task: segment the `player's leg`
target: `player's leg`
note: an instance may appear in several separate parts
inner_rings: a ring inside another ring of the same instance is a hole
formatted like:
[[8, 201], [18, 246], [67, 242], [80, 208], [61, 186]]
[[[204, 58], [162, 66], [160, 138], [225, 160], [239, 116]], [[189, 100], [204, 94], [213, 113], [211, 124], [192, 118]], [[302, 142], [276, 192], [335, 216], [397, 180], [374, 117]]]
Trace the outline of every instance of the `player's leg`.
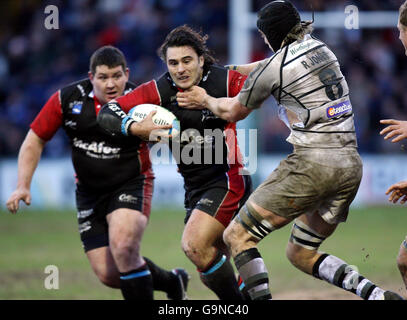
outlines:
[[407, 236], [406, 238], [402, 243], [400, 247], [399, 253], [397, 259], [397, 264], [399, 269], [406, 288], [407, 290]]
[[[173, 300], [181, 300], [186, 299], [186, 293], [189, 277], [185, 270], [180, 268], [177, 268], [170, 271], [162, 268], [146, 257], [143, 257], [147, 264], [153, 279], [153, 289], [166, 292], [168, 297]], [[98, 278], [102, 283], [111, 288], [120, 289], [120, 273], [117, 268], [109, 247], [104, 245], [103, 247], [93, 249], [87, 252], [86, 253], [92, 268]]]
[[298, 218], [294, 222], [290, 239], [287, 248], [287, 257], [293, 265], [304, 272], [326, 281], [352, 293], [356, 294], [365, 300], [400, 299], [398, 295], [392, 292], [384, 290], [377, 286], [372, 282], [358, 273], [357, 268], [348, 264], [336, 256], [318, 251], [320, 244], [333, 233], [338, 224], [328, 224], [318, 213], [314, 214], [304, 214]]
[[109, 247], [107, 245], [102, 247], [96, 248], [86, 252], [87, 257], [91, 265], [92, 269], [100, 281], [105, 285], [112, 288], [119, 289], [120, 287], [120, 274], [116, 266]]
[[185, 227], [182, 238], [182, 248], [186, 255], [197, 268], [202, 282], [217, 295], [219, 299], [236, 300], [242, 299], [237, 283], [234, 271], [229, 259], [222, 237], [225, 227], [217, 220], [205, 212], [197, 209], [194, 209]]
[[112, 255], [116, 265], [120, 273], [120, 281], [122, 293], [125, 299], [132, 300], [149, 300], [153, 299], [153, 282], [151, 273], [144, 259], [140, 254], [141, 240], [149, 219], [139, 211], [125, 208], [121, 208], [115, 210], [106, 217], [109, 227], [109, 244]]
[[271, 299], [271, 295], [269, 285], [269, 275], [264, 261], [256, 246], [264, 237], [274, 230], [284, 226], [291, 221], [291, 218], [285, 218], [277, 215], [270, 211], [259, 206], [249, 199], [239, 212], [239, 213], [226, 229], [224, 233], [224, 238], [225, 242], [230, 248], [234, 262], [240, 275], [244, 282], [245, 288], [249, 294], [252, 300], [264, 300]]
[[110, 198], [108, 214], [106, 218], [109, 228], [109, 246], [116, 265], [121, 275], [120, 279], [122, 291], [125, 291], [124, 296], [133, 299], [152, 299], [152, 289], [165, 291], [170, 299], [182, 300], [186, 298], [186, 293], [189, 277], [187, 273], [184, 269], [178, 268], [171, 271], [165, 270], [158, 266], [149, 259], [144, 259], [140, 254], [140, 247], [143, 233], [146, 227], [151, 210], [151, 205], [153, 185], [153, 177], [148, 171], [141, 177], [117, 190]]

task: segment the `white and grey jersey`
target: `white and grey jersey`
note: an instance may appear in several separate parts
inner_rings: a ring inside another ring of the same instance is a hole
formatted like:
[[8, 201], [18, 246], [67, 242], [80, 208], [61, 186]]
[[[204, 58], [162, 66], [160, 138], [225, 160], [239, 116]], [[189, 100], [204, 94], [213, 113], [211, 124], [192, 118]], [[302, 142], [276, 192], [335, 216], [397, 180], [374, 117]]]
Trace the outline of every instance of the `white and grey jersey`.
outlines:
[[352, 107], [349, 97], [349, 90], [346, 80], [341, 72], [339, 63], [333, 52], [322, 42], [306, 34], [303, 40], [295, 42], [279, 50], [271, 57], [260, 62], [258, 66], [250, 73], [238, 97], [240, 103], [251, 109], [259, 108], [270, 95], [274, 96], [279, 106], [279, 116], [292, 131], [287, 141], [294, 145], [309, 147], [334, 148], [347, 146], [352, 147], [357, 146], [353, 117]]

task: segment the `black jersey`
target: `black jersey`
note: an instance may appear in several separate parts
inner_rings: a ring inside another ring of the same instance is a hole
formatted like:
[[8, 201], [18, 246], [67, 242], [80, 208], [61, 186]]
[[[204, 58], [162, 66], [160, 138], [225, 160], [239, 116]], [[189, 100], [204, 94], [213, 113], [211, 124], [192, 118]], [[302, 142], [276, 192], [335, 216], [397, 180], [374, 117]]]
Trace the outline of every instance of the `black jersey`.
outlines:
[[[121, 131], [122, 111], [127, 112], [135, 106], [146, 103], [160, 105], [173, 113], [180, 120], [181, 132], [178, 138], [170, 142], [171, 149], [185, 182], [185, 189], [190, 190], [201, 186], [207, 182], [222, 178], [239, 173], [243, 168], [242, 158], [237, 144], [236, 131], [236, 124], [221, 119], [207, 109], [199, 110], [190, 110], [179, 107], [176, 101], [176, 95], [180, 90], [171, 79], [169, 73], [165, 73], [157, 80], [152, 80], [141, 85], [128, 94], [117, 99], [117, 104], [120, 108], [109, 109], [109, 105], [104, 106], [99, 117], [100, 124], [107, 129], [114, 135]], [[228, 70], [222, 67], [212, 65], [204, 72], [203, 77], [198, 85], [204, 88], [209, 95], [216, 97], [232, 97], [238, 94], [244, 83], [246, 77], [234, 71]], [[122, 108], [119, 112], [114, 110]]]
[[[179, 90], [174, 83], [168, 72], [157, 80], [157, 87], [161, 100], [161, 105], [173, 113], [180, 122], [181, 132], [179, 136], [170, 143], [170, 148], [179, 168], [180, 172], [184, 178], [187, 190], [193, 188], [200, 187], [207, 182], [215, 180], [220, 177], [224, 177], [227, 172], [235, 166], [243, 165], [238, 163], [236, 154], [232, 155], [234, 163], [228, 161], [229, 152], [227, 143], [225, 135], [225, 130], [230, 128], [232, 135], [235, 134], [235, 127], [226, 121], [216, 116], [209, 110], [192, 110], [180, 108], [177, 103], [175, 97]], [[203, 76], [202, 80], [198, 85], [206, 90], [208, 94], [214, 97], [224, 97], [228, 96], [228, 70], [213, 65]]]

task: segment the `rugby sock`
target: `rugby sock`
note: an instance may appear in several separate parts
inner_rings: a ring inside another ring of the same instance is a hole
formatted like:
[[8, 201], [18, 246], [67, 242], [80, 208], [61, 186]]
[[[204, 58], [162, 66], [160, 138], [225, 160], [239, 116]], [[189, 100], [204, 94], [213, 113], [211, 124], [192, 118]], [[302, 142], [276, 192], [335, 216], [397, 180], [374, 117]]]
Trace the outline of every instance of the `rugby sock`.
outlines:
[[239, 289], [235, 275], [232, 265], [225, 255], [219, 252], [218, 252], [213, 261], [209, 265], [206, 269], [202, 270], [198, 270], [200, 274], [201, 281], [218, 296], [219, 299], [224, 300], [243, 300], [243, 297]]
[[161, 268], [149, 259], [145, 257], [142, 258], [146, 261], [149, 270], [150, 270], [153, 281], [153, 286], [154, 290], [156, 290], [163, 291], [168, 293], [171, 292], [174, 287], [179, 281], [177, 276], [172, 272]]
[[326, 254], [322, 254], [313, 266], [313, 276], [322, 280], [324, 280], [347, 291], [351, 292], [359, 296], [365, 300], [382, 300], [385, 291], [377, 286], [369, 280], [360, 275], [360, 274], [344, 261], [334, 256]]
[[148, 268], [147, 263], [141, 267], [137, 269], [124, 273], [120, 273], [120, 281], [122, 294], [125, 300], [153, 300], [153, 280], [150, 272]]
[[252, 300], [268, 300], [272, 298], [270, 291], [269, 286], [268, 272], [264, 262], [260, 254], [256, 248], [252, 248], [239, 253], [234, 259], [234, 261], [239, 273], [243, 280], [246, 288]]

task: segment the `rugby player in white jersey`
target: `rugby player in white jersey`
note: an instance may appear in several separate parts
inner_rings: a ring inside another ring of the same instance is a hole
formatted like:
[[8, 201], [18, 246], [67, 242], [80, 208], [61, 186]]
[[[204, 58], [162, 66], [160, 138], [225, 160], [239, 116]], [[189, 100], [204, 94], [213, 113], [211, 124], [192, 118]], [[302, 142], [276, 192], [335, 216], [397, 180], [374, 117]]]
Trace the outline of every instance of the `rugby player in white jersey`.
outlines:
[[268, 234], [294, 221], [286, 252], [291, 263], [301, 271], [351, 292], [366, 300], [393, 299], [402, 299], [398, 294], [382, 289], [358, 273], [356, 269], [336, 256], [319, 251], [320, 244], [334, 232], [339, 223], [346, 221], [350, 205], [356, 195], [362, 176], [362, 163], [358, 153], [352, 107], [349, 97], [349, 89], [335, 55], [323, 42], [311, 36], [311, 22], [302, 22], [296, 8], [288, 1], [272, 1], [258, 12], [257, 26], [264, 40], [276, 54], [260, 62], [235, 68], [240, 72], [251, 71], [240, 94], [234, 98], [212, 98], [201, 88], [194, 87], [191, 91], [177, 94], [178, 105], [190, 108], [207, 108], [220, 117], [236, 121], [245, 117], [253, 110], [259, 108], [271, 94], [278, 102], [280, 119], [292, 130], [287, 140], [294, 146], [293, 151], [252, 194], [239, 213], [224, 232], [224, 239], [230, 248], [237, 268], [253, 300], [271, 299], [268, 272], [256, 245]]

